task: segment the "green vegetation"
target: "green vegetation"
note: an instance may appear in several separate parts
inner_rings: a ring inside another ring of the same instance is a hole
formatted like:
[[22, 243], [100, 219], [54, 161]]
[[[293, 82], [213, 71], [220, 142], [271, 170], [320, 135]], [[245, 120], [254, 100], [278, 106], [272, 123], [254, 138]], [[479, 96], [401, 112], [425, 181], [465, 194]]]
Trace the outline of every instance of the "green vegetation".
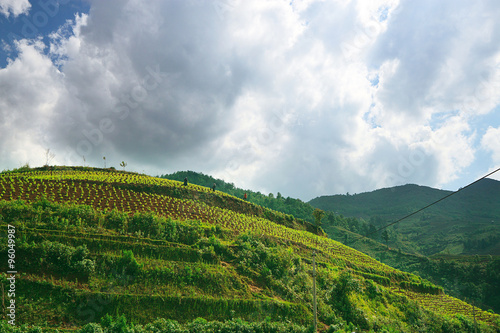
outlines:
[[[87, 332], [306, 332], [312, 322], [312, 252], [316, 252], [317, 272], [318, 317], [322, 331], [433, 332], [468, 332], [473, 322], [471, 306], [444, 294], [442, 288], [417, 276], [394, 269], [340, 243], [325, 237], [321, 229], [287, 214], [264, 208], [221, 192], [191, 184], [187, 188], [180, 182], [109, 170], [62, 168], [58, 170], [46, 169], [0, 173], [0, 234], [7, 234], [8, 224], [16, 226], [16, 320], [22, 332], [40, 332], [38, 328], [21, 328], [20, 324], [37, 325], [45, 329], [74, 329]], [[498, 332], [499, 316], [475, 308], [480, 332]], [[1, 242], [0, 255], [5, 259], [8, 252], [7, 242]], [[7, 259], [0, 262], [0, 272], [7, 272]], [[0, 282], [7, 286], [7, 275], [0, 273]]]
[[[410, 217], [395, 225], [390, 231], [389, 237], [394, 247], [400, 248], [406, 252], [429, 256], [437, 254], [454, 255], [500, 255], [500, 206], [497, 199], [500, 194], [500, 182], [490, 179], [484, 179], [479, 182], [416, 215]], [[324, 196], [311, 200], [310, 204], [315, 207], [338, 214], [359, 219], [367, 224], [378, 228], [397, 220], [453, 192], [414, 185], [401, 186], [353, 195], [344, 195]], [[341, 226], [353, 232], [363, 234], [363, 227], [357, 226], [352, 222], [346, 225], [331, 224]]]
[[[334, 206], [320, 206], [334, 211], [326, 211], [321, 226], [331, 238], [365, 253], [388, 265], [420, 276], [444, 287], [446, 292], [456, 297], [470, 299], [483, 309], [492, 309], [496, 312], [500, 313], [500, 287], [499, 283], [500, 268], [492, 262], [496, 257], [483, 256], [479, 262], [474, 256], [461, 256], [465, 261], [458, 262], [451, 257], [441, 255], [438, 260], [408, 253], [414, 253], [420, 248], [419, 240], [409, 241], [410, 235], [424, 234], [419, 216], [416, 227], [410, 224], [409, 233], [401, 234], [399, 227], [386, 229], [379, 233], [373, 233], [376, 229], [386, 224], [450, 193], [449, 191], [442, 191], [414, 185], [404, 186], [355, 195], [341, 195], [317, 198], [310, 203], [322, 202], [326, 205], [331, 201], [338, 203]], [[314, 207], [297, 199], [285, 198], [279, 193], [273, 197], [248, 190], [237, 189], [234, 185], [212, 177], [191, 171], [183, 171], [161, 177], [182, 181], [187, 176], [191, 183], [206, 186], [216, 183], [219, 190], [241, 197], [248, 192], [248, 200], [299, 217], [314, 224], [316, 220]], [[456, 226], [449, 239], [465, 239], [462, 246], [456, 248], [482, 250], [497, 249], [499, 243], [495, 235], [486, 235], [481, 229], [477, 233], [480, 237], [467, 239], [462, 235], [452, 235], [459, 230]], [[466, 197], [479, 197], [474, 202], [479, 203], [482, 210], [496, 212], [499, 205], [491, 205], [491, 193], [496, 193], [494, 181], [486, 180], [486, 185], [473, 189]], [[463, 207], [470, 207], [470, 202], [465, 205], [453, 203], [442, 208], [441, 216], [447, 217], [450, 213], [446, 209], [453, 208], [455, 216], [463, 216]], [[446, 242], [444, 233], [440, 233], [432, 239], [432, 247]], [[430, 219], [433, 215], [428, 211], [422, 213], [423, 219]], [[369, 234], [371, 239], [360, 237]], [[383, 242], [386, 246], [382, 247], [378, 242]]]
[[203, 187], [210, 188], [215, 182], [217, 191], [229, 194], [235, 197], [243, 199], [246, 193], [247, 197], [246, 201], [264, 207], [287, 214], [292, 215], [296, 218], [302, 220], [312, 223], [315, 221], [313, 215], [314, 207], [298, 199], [287, 197], [283, 197], [279, 192], [275, 195], [271, 193], [267, 194], [238, 188], [232, 183], [228, 183], [205, 174], [192, 171], [180, 171], [172, 174], [162, 175], [161, 178], [179, 181], [183, 181], [184, 178], [187, 178], [191, 184], [196, 184]]
[[[208, 321], [202, 318], [198, 318], [188, 323], [182, 324], [174, 320], [158, 319], [148, 324], [144, 325], [129, 323], [124, 315], [117, 317], [107, 315], [102, 319], [100, 323], [88, 323], [75, 333], [223, 333], [228, 332], [265, 333], [269, 332], [278, 333], [297, 333], [312, 332], [302, 326], [289, 323], [279, 323], [266, 321], [250, 323], [239, 319], [235, 319], [223, 322], [219, 321]], [[5, 333], [39, 333], [50, 332], [38, 327], [33, 328], [21, 327], [16, 329], [8, 326], [7, 324], [0, 324], [1, 331]]]
[[[446, 200], [379, 233], [370, 234], [371, 239], [386, 243], [386, 250], [376, 242], [365, 240], [349, 232], [367, 234], [411, 212], [445, 196], [451, 192], [413, 185], [408, 185], [349, 196], [340, 195], [316, 198], [311, 204], [343, 214], [352, 216], [344, 219], [330, 219], [322, 225], [329, 236], [357, 249], [393, 267], [417, 274], [435, 283], [443, 286], [448, 293], [459, 298], [472, 300], [484, 309], [493, 309], [496, 313], [500, 312], [500, 268], [499, 264], [500, 236], [500, 207], [494, 200], [500, 193], [500, 183], [489, 179], [485, 179]], [[433, 256], [424, 257], [421, 253]]]
[[500, 312], [500, 300], [499, 296], [500, 284], [500, 256], [440, 256], [428, 257], [406, 253], [394, 247], [389, 239], [389, 247], [369, 238], [362, 237], [338, 226], [324, 225], [325, 230], [330, 237], [338, 240], [392, 267], [418, 275], [434, 283], [442, 286], [446, 292], [455, 297], [471, 300], [478, 306], [485, 310], [493, 309], [496, 313]]

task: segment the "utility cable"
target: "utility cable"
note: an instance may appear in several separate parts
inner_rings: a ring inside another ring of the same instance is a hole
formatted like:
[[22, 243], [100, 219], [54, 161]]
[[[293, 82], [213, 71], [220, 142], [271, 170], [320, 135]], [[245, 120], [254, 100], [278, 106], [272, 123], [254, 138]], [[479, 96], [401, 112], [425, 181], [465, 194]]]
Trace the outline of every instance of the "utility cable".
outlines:
[[407, 218], [412, 216], [438, 203], [452, 196], [480, 181], [497, 172], [500, 171], [500, 168], [499, 168], [495, 170], [482, 177], [466, 186], [461, 188], [456, 191], [449, 194], [436, 201], [432, 202], [432, 203], [409, 214], [397, 220], [378, 229], [372, 232], [367, 234], [366, 237], [379, 232], [380, 231], [386, 229], [386, 228], [402, 221]]

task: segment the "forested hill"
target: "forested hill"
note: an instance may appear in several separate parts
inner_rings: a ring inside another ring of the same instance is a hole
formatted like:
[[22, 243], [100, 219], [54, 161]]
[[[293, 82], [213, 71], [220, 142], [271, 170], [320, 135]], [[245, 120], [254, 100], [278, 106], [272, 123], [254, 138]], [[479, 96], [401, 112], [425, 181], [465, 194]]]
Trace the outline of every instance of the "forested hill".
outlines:
[[[343, 215], [367, 218], [377, 215], [382, 216], [404, 214], [427, 205], [452, 193], [452, 191], [442, 190], [411, 184], [381, 189], [369, 192], [352, 195], [343, 195], [321, 196], [308, 202], [314, 206], [329, 211], [337, 211]], [[433, 206], [427, 210], [443, 215], [450, 214], [454, 216], [458, 215], [470, 217], [477, 215], [488, 217], [500, 217], [500, 207], [498, 198], [500, 194], [500, 182], [495, 180], [487, 178], [461, 191], [442, 202]]]
[[[412, 244], [421, 254], [430, 255], [438, 253], [445, 254], [500, 254], [500, 182], [492, 179], [485, 179], [473, 185], [413, 216], [394, 226], [392, 230], [395, 238], [399, 235], [401, 241]], [[381, 227], [448, 195], [453, 192], [415, 185], [405, 185], [361, 194], [324, 196], [313, 199], [309, 203], [315, 207], [347, 216], [362, 218], [377, 227]]]
[[400, 186], [380, 189], [370, 192], [356, 194], [336, 195], [323, 196], [312, 199], [309, 203], [315, 207], [328, 211], [333, 211], [346, 216], [350, 216], [368, 219], [373, 216], [381, 216], [404, 215], [412, 210], [420, 208], [445, 196], [453, 192], [412, 184], [408, 184]]

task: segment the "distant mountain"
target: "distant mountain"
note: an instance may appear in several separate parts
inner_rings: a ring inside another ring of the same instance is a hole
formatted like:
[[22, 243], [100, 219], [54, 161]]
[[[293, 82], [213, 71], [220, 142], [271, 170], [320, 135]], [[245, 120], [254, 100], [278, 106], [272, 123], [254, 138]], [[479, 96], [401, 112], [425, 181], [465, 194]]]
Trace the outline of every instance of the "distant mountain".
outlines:
[[[390, 229], [393, 241], [397, 241], [407, 249], [412, 248], [414, 253], [418, 253], [426, 255], [441, 254], [500, 254], [500, 182], [487, 178], [412, 216], [395, 225]], [[453, 192], [411, 184], [352, 195], [335, 195], [318, 197], [309, 202], [312, 206], [346, 216], [360, 218], [379, 228], [397, 220], [448, 195]]]

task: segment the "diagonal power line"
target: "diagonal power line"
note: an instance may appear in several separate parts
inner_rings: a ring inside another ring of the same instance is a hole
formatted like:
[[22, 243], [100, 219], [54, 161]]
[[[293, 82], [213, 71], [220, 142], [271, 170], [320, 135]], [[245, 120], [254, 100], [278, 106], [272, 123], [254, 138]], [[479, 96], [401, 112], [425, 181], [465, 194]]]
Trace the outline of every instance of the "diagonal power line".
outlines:
[[462, 188], [458, 189], [458, 190], [447, 195], [442, 198], [427, 205], [397, 220], [378, 229], [366, 235], [366, 237], [379, 232], [380, 231], [386, 228], [402, 221], [405, 219], [410, 217], [434, 205], [450, 197], [480, 181], [497, 172], [500, 171], [500, 168], [499, 168], [495, 170], [482, 177]]

